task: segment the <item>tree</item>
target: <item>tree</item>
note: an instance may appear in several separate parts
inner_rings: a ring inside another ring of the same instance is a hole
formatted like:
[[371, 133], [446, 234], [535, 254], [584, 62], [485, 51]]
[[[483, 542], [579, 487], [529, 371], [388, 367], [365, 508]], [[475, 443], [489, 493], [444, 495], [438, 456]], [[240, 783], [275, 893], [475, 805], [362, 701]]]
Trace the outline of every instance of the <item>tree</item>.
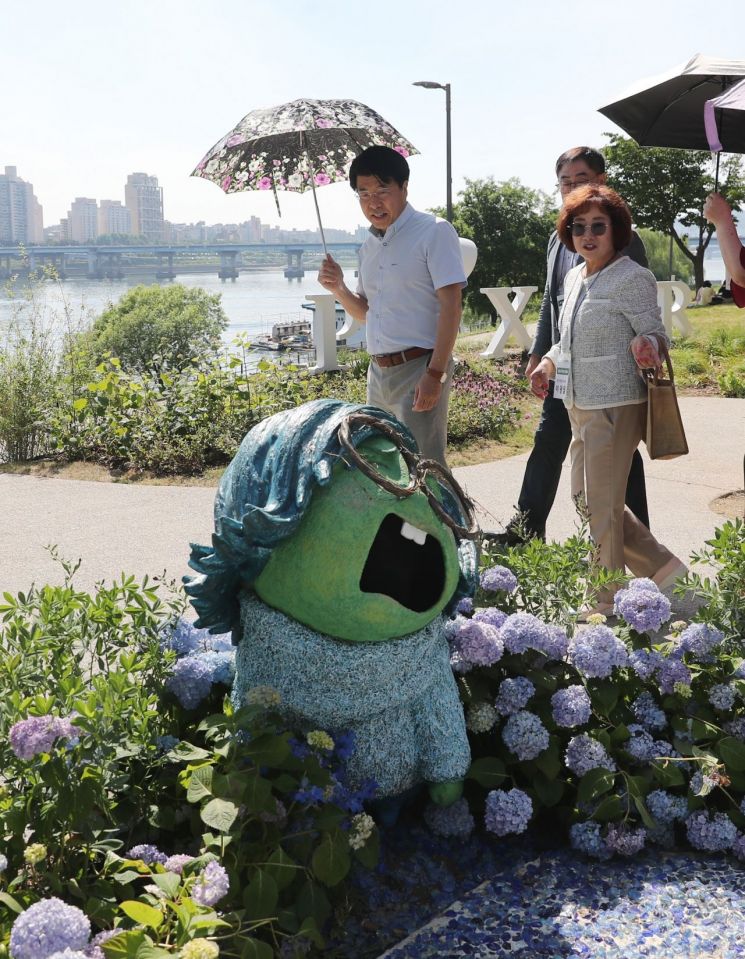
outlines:
[[176, 284], [164, 288], [156, 285], [135, 287], [102, 313], [85, 337], [95, 356], [100, 359], [106, 352], [115, 355], [127, 369], [147, 369], [167, 366], [182, 368], [206, 353], [214, 353], [221, 345], [221, 336], [230, 321], [221, 306], [219, 294], [209, 294], [201, 288], [189, 288]]
[[638, 232], [644, 244], [650, 269], [654, 274], [657, 280], [668, 280], [672, 274], [690, 285], [693, 281], [693, 267], [691, 261], [676, 247], [672, 247], [672, 263], [670, 258], [671, 250], [671, 239], [663, 234], [649, 229], [639, 228]]
[[455, 205], [453, 223], [460, 236], [472, 239], [478, 248], [478, 258], [465, 295], [466, 303], [477, 313], [494, 312], [491, 302], [479, 290], [484, 287], [535, 285], [541, 290], [545, 281], [546, 245], [555, 224], [556, 210], [550, 198], [541, 191], [528, 188], [515, 178], [499, 183], [490, 177], [482, 180], [466, 180], [466, 188], [459, 193], [459, 202]]
[[[711, 157], [708, 152], [663, 148], [643, 148], [630, 138], [608, 133], [610, 143], [603, 148], [609, 184], [625, 198], [631, 208], [635, 223], [672, 237], [678, 249], [692, 262], [695, 288], [699, 289], [704, 279], [704, 256], [715, 228], [702, 215], [706, 196], [715, 188]], [[745, 198], [745, 182], [740, 158], [729, 155], [721, 161], [719, 191], [735, 209]], [[679, 233], [678, 227], [691, 228], [691, 233]]]

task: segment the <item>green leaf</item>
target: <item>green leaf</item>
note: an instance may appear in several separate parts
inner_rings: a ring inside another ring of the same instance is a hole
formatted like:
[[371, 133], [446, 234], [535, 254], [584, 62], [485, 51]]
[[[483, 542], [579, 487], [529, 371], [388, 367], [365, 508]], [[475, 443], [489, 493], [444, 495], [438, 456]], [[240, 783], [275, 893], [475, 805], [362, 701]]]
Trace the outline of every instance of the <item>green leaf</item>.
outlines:
[[163, 920], [163, 913], [158, 909], [136, 900], [127, 900], [119, 904], [119, 908], [130, 918], [135, 922], [157, 931]]
[[551, 807], [557, 804], [561, 799], [564, 793], [565, 787], [563, 781], [548, 778], [539, 774], [535, 776], [532, 784], [537, 796], [545, 807]]
[[266, 943], [250, 937], [242, 939], [243, 945], [241, 953], [241, 959], [274, 959], [274, 949]]
[[24, 910], [20, 903], [7, 893], [0, 891], [0, 902], [4, 903], [7, 907], [17, 914], [21, 914]]
[[380, 852], [380, 840], [379, 833], [376, 829], [362, 847], [354, 851], [354, 857], [364, 865], [368, 869], [373, 869], [378, 863]]
[[187, 801], [194, 803], [212, 795], [212, 789], [213, 767], [210, 765], [204, 765], [196, 768], [190, 774], [187, 792]]
[[229, 832], [237, 816], [239, 808], [236, 804], [231, 801], [219, 798], [215, 798], [205, 805], [200, 814], [201, 818], [204, 823], [212, 828], [224, 833]]
[[601, 684], [591, 690], [591, 697], [593, 705], [597, 704], [607, 716], [613, 710], [618, 701], [619, 691], [613, 684]]
[[276, 916], [277, 905], [279, 896], [279, 890], [276, 882], [266, 869], [258, 869], [248, 886], [244, 894], [244, 900], [246, 916], [249, 920], [264, 920]]
[[132, 930], [122, 930], [122, 932], [103, 944], [102, 949], [106, 959], [136, 959], [139, 949], [145, 942], [145, 934], [143, 930], [139, 929]]
[[268, 859], [268, 864], [264, 870], [275, 882], [279, 891], [290, 885], [297, 876], [301, 868], [298, 863], [287, 854], [281, 846], [278, 846]]
[[199, 761], [211, 758], [212, 753], [207, 750], [185, 742], [181, 742], [170, 751], [173, 756], [179, 760], [190, 762]]
[[274, 812], [276, 807], [276, 803], [272, 794], [271, 785], [269, 781], [263, 778], [256, 772], [250, 777], [245, 789], [243, 797], [244, 803], [251, 812], [263, 811]]
[[138, 950], [136, 954], [136, 959], [173, 959], [173, 952], [158, 947], [149, 943], [144, 943]]
[[623, 813], [623, 806], [620, 798], [616, 795], [610, 795], [603, 798], [594, 811], [592, 815], [593, 819], [599, 822], [613, 821], [620, 819]]
[[[310, 916], [314, 918], [319, 928], [323, 927], [331, 912], [331, 907], [328, 897], [321, 886], [309, 879], [304, 885], [297, 897], [295, 904], [297, 915], [303, 918]], [[279, 916], [282, 926], [289, 929], [282, 920], [282, 916]]]
[[286, 733], [280, 736], [266, 734], [250, 741], [244, 748], [246, 754], [251, 757], [257, 766], [263, 766], [276, 767], [280, 765], [290, 752], [290, 747]]
[[720, 757], [727, 767], [739, 772], [745, 770], [745, 744], [738, 740], [732, 737], [725, 737], [718, 743], [718, 752]]
[[304, 919], [299, 931], [298, 935], [309, 939], [321, 950], [324, 946], [324, 940], [319, 931], [316, 920], [309, 916]]
[[498, 786], [507, 778], [504, 763], [496, 757], [481, 757], [472, 762], [466, 777], [474, 780], [487, 790]]
[[644, 825], [649, 829], [654, 829], [656, 825], [655, 821], [648, 811], [643, 799], [635, 797], [634, 800], [634, 804], [641, 818]]
[[541, 771], [548, 780], [553, 780], [558, 776], [562, 769], [562, 762], [560, 754], [558, 738], [551, 735], [549, 743], [549, 747], [534, 760], [537, 769]]
[[313, 854], [311, 863], [315, 876], [329, 886], [337, 885], [347, 874], [351, 865], [348, 842], [345, 834], [340, 831], [333, 834], [325, 833], [320, 843]]
[[112, 875], [112, 880], [123, 885], [128, 884], [139, 878], [142, 874], [134, 870], [129, 869], [121, 872], [118, 872]]
[[586, 803], [609, 791], [613, 786], [615, 779], [615, 773], [602, 767], [597, 767], [587, 772], [581, 779], [578, 786], [577, 795], [578, 801]]
[[152, 880], [165, 894], [170, 899], [176, 899], [181, 882], [181, 878], [178, 874], [170, 872], [166, 872], [152, 875]]

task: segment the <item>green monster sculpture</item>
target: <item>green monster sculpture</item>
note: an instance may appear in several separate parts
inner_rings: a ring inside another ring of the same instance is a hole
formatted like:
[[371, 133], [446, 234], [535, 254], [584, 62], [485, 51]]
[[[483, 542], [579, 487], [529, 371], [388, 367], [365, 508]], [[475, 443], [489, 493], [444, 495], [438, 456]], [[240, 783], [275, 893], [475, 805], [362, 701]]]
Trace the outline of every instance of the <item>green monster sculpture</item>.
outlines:
[[201, 625], [219, 633], [231, 629], [238, 644], [233, 700], [239, 706], [252, 686], [273, 686], [281, 695], [280, 710], [293, 728], [354, 731], [356, 747], [347, 769], [351, 786], [374, 779], [381, 797], [398, 797], [419, 782], [427, 781], [432, 799], [445, 806], [459, 798], [470, 758], [463, 714], [450, 665], [443, 622], [460, 598], [473, 592], [477, 563], [472, 505], [446, 468], [418, 457], [414, 439], [404, 426], [382, 410], [322, 399], [266, 419], [249, 433], [222, 478], [215, 503], [215, 532], [211, 547], [193, 546], [190, 566], [201, 575], [184, 580]]

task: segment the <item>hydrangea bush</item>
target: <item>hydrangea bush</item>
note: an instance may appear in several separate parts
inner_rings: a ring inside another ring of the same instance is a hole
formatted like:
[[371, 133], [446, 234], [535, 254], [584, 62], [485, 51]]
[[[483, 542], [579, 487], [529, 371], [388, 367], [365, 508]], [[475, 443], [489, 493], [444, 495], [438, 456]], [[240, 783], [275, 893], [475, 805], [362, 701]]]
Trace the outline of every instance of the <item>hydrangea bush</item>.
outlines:
[[[650, 843], [668, 847], [683, 843], [704, 851], [729, 850], [742, 859], [745, 848], [745, 641], [736, 612], [722, 603], [715, 581], [692, 576], [684, 585], [703, 601], [695, 622], [671, 621], [671, 602], [650, 579], [633, 579], [616, 594], [613, 618], [594, 616], [580, 623], [577, 612], [586, 584], [603, 582], [586, 578], [592, 562], [577, 541], [567, 544], [568, 575], [560, 586], [556, 569], [550, 590], [562, 589], [573, 598], [562, 609], [546, 598], [541, 600], [525, 561], [542, 547], [538, 542], [498, 555], [499, 562], [482, 570], [474, 605], [462, 609], [449, 626], [452, 663], [461, 692], [473, 754], [468, 796], [473, 817], [498, 836], [523, 832], [531, 824], [565, 827], [572, 846], [596, 858], [633, 855]], [[745, 593], [745, 527], [738, 521], [719, 531], [710, 545], [722, 559], [725, 545], [729, 552], [719, 574], [736, 607], [742, 610]], [[433, 821], [433, 828], [446, 835], [448, 822]]]

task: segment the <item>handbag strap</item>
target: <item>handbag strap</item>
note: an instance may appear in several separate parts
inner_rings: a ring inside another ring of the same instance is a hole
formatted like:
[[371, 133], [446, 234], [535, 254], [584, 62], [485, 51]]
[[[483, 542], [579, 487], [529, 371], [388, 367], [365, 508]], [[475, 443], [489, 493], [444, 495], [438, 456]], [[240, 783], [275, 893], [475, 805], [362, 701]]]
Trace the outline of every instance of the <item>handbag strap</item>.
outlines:
[[[665, 362], [667, 366], [668, 376], [670, 383], [674, 386], [674, 374], [669, 351], [667, 345], [658, 340], [659, 350], [662, 358]], [[653, 383], [658, 386], [659, 380], [660, 368], [646, 368], [642, 370], [642, 374], [645, 380], [649, 383]]]

